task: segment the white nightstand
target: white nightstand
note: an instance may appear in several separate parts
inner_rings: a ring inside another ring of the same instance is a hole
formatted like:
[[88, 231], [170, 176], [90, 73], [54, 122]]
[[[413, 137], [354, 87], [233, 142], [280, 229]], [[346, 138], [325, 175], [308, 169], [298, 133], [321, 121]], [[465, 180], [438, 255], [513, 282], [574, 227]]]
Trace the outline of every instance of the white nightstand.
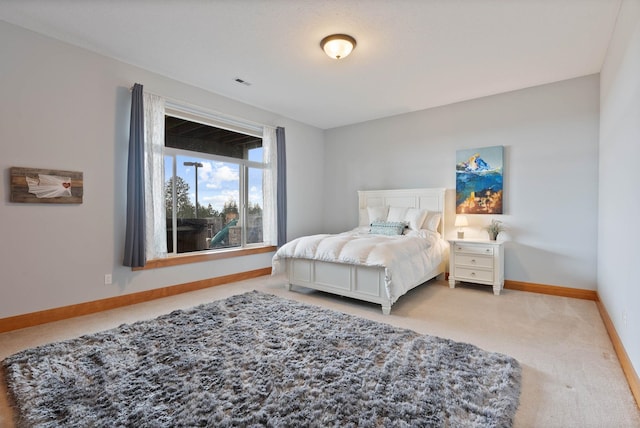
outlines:
[[495, 295], [499, 295], [504, 285], [504, 247], [502, 241], [463, 239], [458, 239], [454, 240], [449, 240], [450, 244], [450, 257], [449, 280], [450, 288], [455, 288], [456, 281], [468, 282], [492, 286]]

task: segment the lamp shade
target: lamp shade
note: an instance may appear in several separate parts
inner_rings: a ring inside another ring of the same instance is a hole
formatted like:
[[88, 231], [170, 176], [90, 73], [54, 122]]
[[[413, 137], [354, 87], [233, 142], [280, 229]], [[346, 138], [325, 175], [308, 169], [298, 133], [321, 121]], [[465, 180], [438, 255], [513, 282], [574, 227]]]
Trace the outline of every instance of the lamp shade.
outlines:
[[469, 225], [467, 217], [463, 215], [457, 215], [455, 221], [455, 226], [458, 227], [465, 227]]
[[356, 45], [356, 40], [351, 36], [344, 34], [334, 34], [323, 38], [320, 44], [325, 53], [330, 57], [336, 59], [342, 59], [349, 55]]

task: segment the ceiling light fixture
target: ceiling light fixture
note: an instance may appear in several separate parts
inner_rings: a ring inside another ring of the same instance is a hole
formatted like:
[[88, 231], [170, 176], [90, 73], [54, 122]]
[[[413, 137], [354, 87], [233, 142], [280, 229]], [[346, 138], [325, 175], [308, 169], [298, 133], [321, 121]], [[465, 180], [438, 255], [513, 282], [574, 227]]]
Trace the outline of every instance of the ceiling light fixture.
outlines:
[[336, 59], [342, 59], [349, 55], [356, 45], [356, 40], [351, 36], [344, 34], [334, 34], [326, 37], [321, 40], [320, 45], [326, 54], [330, 57]]

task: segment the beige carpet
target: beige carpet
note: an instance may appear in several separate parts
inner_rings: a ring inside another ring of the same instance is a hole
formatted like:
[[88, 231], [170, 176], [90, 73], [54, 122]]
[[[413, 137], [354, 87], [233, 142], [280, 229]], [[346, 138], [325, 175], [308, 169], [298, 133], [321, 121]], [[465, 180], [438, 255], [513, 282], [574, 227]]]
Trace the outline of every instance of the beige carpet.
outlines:
[[[522, 399], [514, 422], [516, 427], [600, 427], [640, 428], [640, 413], [631, 394], [594, 302], [508, 290], [495, 297], [488, 287], [466, 286], [449, 289], [444, 282], [433, 281], [413, 290], [394, 305], [390, 316], [382, 316], [379, 306], [302, 289], [290, 292], [285, 291], [283, 277], [262, 277], [256, 279], [225, 285], [110, 311], [7, 333], [0, 334], [0, 359], [25, 348], [112, 328], [124, 323], [153, 318], [177, 308], [183, 308], [255, 289], [318, 305], [425, 333], [471, 343], [487, 350], [505, 353], [518, 359], [523, 366]], [[11, 427], [12, 413], [7, 403], [5, 381], [0, 378], [0, 427]]]

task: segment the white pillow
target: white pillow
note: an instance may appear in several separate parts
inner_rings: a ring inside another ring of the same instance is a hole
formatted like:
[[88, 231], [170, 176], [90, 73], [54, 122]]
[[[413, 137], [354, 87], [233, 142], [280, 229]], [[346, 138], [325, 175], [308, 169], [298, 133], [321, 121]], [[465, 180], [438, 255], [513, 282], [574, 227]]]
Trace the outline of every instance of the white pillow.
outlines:
[[359, 209], [359, 226], [361, 227], [368, 226], [371, 224], [368, 220], [368, 210], [366, 209]]
[[405, 221], [410, 229], [416, 230], [420, 230], [427, 216], [428, 212], [427, 210], [414, 208], [408, 208], [405, 215]]
[[407, 207], [390, 207], [389, 210], [388, 215], [386, 219], [387, 222], [404, 222], [405, 220], [406, 213], [408, 209]]
[[368, 220], [369, 224], [373, 222], [380, 221], [386, 221], [389, 209], [389, 206], [374, 206], [367, 208], [368, 214]]
[[431, 231], [436, 232], [441, 219], [441, 214], [442, 213], [438, 212], [429, 211], [426, 217], [422, 226], [423, 229], [426, 229]]

